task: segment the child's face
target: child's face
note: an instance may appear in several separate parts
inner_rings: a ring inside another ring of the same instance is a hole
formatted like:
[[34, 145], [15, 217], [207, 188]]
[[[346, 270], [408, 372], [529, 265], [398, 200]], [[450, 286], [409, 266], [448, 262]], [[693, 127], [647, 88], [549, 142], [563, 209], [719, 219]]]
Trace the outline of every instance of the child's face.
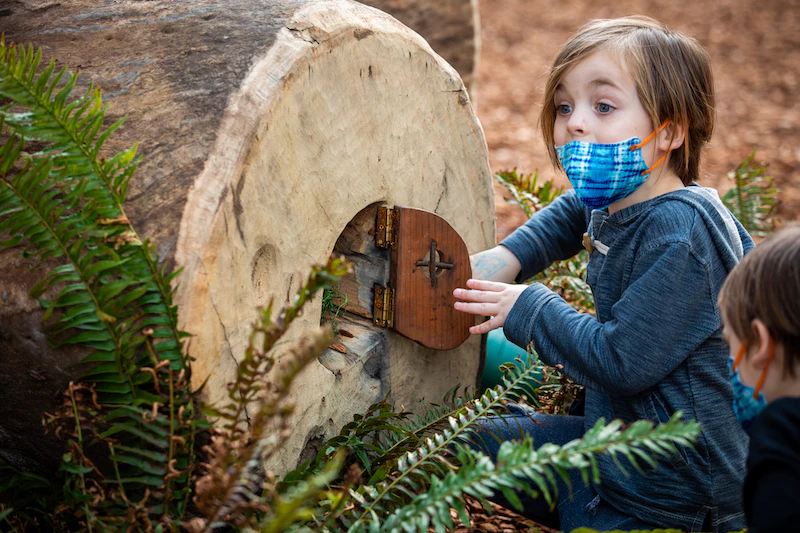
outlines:
[[[554, 140], [557, 147], [574, 140], [607, 144], [616, 143], [636, 137], [644, 140], [654, 129], [649, 116], [638, 98], [635, 83], [622, 62], [606, 51], [600, 50], [579, 61], [571, 70], [564, 75], [555, 93], [556, 119], [554, 127]], [[643, 155], [649, 167], [664, 152], [656, 154], [655, 142], [643, 147]]]

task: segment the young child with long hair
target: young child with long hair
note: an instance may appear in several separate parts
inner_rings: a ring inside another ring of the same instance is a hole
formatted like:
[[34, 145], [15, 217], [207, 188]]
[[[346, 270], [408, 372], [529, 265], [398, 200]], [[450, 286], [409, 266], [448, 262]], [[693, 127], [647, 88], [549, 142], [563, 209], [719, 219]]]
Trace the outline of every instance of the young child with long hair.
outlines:
[[735, 268], [725, 282], [719, 296], [719, 304], [725, 326], [723, 334], [729, 344], [734, 396], [734, 410], [739, 420], [751, 433], [744, 490], [744, 508], [749, 533], [786, 532], [800, 529], [800, 225], [792, 225], [764, 241]]
[[[672, 527], [688, 531], [731, 531], [744, 527], [741, 497], [747, 439], [731, 408], [733, 398], [717, 298], [726, 276], [753, 246], [751, 238], [720, 201], [716, 191], [696, 185], [701, 151], [714, 131], [714, 88], [708, 56], [696, 41], [644, 16], [589, 22], [567, 41], [555, 59], [547, 82], [540, 125], [552, 162], [566, 173], [574, 188], [540, 211], [496, 247], [473, 256], [473, 279], [455, 292], [457, 310], [492, 318], [470, 329], [480, 335], [503, 325], [507, 338], [524, 348], [532, 342], [541, 359], [549, 365], [563, 365], [563, 372], [586, 387], [585, 416], [537, 415], [516, 406], [503, 438], [518, 438], [520, 432], [532, 435], [535, 447], [546, 442], [562, 444], [579, 437], [600, 418], [665, 422], [677, 411], [701, 424], [702, 432], [695, 447], [684, 447], [645, 476], [633, 471], [623, 474], [608, 455], [598, 456], [601, 482], [584, 488], [580, 476], [574, 477], [572, 498], [562, 486], [555, 514], [542, 498], [526, 500], [526, 515], [569, 532], [580, 525], [600, 530]], [[578, 254], [584, 242], [590, 253], [586, 279], [594, 294], [596, 316], [580, 313], [542, 284], [518, 284], [556, 261]], [[496, 455], [498, 444], [487, 438], [486, 452]]]

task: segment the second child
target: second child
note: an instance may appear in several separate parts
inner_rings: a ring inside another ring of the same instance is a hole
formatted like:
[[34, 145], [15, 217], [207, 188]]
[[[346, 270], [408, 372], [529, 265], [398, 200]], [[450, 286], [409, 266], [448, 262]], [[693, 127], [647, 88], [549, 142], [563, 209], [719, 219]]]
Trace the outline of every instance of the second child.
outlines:
[[744, 507], [749, 533], [783, 533], [800, 529], [800, 396], [800, 225], [793, 225], [779, 232], [762, 243], [735, 268], [724, 284], [719, 297], [719, 304], [724, 320], [724, 334], [730, 346], [735, 412], [739, 421], [751, 432], [744, 491]]

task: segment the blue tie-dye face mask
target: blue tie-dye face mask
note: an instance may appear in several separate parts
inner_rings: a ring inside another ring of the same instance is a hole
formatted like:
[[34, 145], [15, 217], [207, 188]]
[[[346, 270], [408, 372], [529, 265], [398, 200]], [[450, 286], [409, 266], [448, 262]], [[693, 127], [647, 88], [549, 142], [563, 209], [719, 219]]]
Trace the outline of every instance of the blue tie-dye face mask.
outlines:
[[648, 136], [644, 141], [634, 138], [618, 143], [606, 144], [573, 141], [555, 148], [561, 164], [580, 200], [591, 209], [602, 209], [625, 198], [636, 190], [647, 179], [650, 172], [665, 160], [667, 152], [652, 167], [648, 168], [643, 156], [641, 148], [656, 136], [668, 123], [668, 118], [659, 128]]

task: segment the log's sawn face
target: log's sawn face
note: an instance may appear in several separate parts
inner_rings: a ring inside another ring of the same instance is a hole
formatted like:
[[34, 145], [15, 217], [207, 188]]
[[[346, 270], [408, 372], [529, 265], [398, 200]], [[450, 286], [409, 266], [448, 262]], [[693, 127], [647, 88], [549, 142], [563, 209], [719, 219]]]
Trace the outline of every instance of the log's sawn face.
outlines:
[[[37, 0], [17, 0], [13, 5], [7, 39], [37, 45], [99, 82], [109, 101], [110, 121], [126, 113], [129, 119], [108, 149], [114, 152], [140, 139], [145, 160], [131, 183], [128, 215], [142, 234], [154, 240], [164, 261], [184, 268], [176, 295], [181, 326], [189, 332], [195, 386], [207, 379], [206, 399], [212, 403], [226, 399], [225, 384], [232, 379], [258, 305], [288, 302], [313, 264], [326, 262], [343, 230], [362, 209], [376, 203], [411, 206], [437, 213], [452, 225], [472, 252], [494, 245], [494, 200], [485, 141], [461, 79], [421, 38], [382, 12], [346, 0], [296, 1], [236, 0], [223, 3], [209, 0], [106, 3], [98, 0], [76, 0], [36, 12]], [[389, 330], [380, 341], [336, 367], [324, 358], [304, 370], [292, 393], [297, 407], [294, 434], [276, 463], [268, 466], [279, 473], [292, 468], [310, 443], [326, 439], [389, 390], [396, 405], [412, 406], [414, 396], [437, 402], [455, 383], [475, 384], [479, 366], [479, 339], [469, 339], [458, 348], [446, 351], [429, 350]], [[315, 301], [293, 327], [294, 337], [319, 326], [320, 302]]]
[[388, 13], [419, 34], [428, 42], [433, 49], [459, 73], [472, 100], [475, 101], [474, 79], [480, 48], [479, 11], [477, 0], [365, 0], [360, 2]]

